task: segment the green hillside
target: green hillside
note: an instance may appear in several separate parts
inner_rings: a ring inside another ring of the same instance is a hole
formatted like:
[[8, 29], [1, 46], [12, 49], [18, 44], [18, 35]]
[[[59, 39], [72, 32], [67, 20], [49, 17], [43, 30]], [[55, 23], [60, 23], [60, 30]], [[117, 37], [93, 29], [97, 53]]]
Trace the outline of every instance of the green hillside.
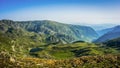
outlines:
[[[90, 27], [77, 25], [63, 24], [58, 22], [46, 20], [38, 21], [20, 21], [4, 20], [0, 20], [0, 32], [4, 33], [9, 32], [12, 34], [14, 34], [12, 33], [16, 34], [17, 31], [18, 33], [17, 35], [22, 34], [18, 31], [21, 30], [23, 30], [20, 32], [24, 33], [29, 32], [37, 33], [35, 34], [41, 35], [41, 34], [45, 36], [43, 38], [47, 39], [43, 41], [48, 41], [46, 42], [51, 41], [58, 42], [67, 43], [75, 41], [81, 40], [89, 42], [97, 38], [98, 36], [98, 34]], [[12, 31], [16, 31], [16, 32], [14, 32]], [[55, 40], [52, 39], [57, 39]]]
[[119, 50], [120, 50], [120, 38], [117, 38], [110, 40], [106, 42], [104, 42], [105, 45], [109, 47], [115, 48]]
[[5, 20], [1, 20], [0, 23], [0, 67], [3, 68], [45, 68], [43, 67], [52, 68], [60, 68], [58, 67], [67, 68], [72, 68], [70, 67], [79, 68], [88, 68], [101, 67], [99, 68], [107, 67], [105, 68], [115, 67], [119, 68], [120, 66], [119, 55], [120, 51], [119, 46], [119, 39], [112, 40], [105, 43], [95, 44], [97, 43], [91, 43], [90, 41], [94, 40], [98, 36], [94, 30], [90, 27], [77, 25], [64, 24], [53, 21], [44, 20], [42, 21], [17, 21]]
[[[104, 46], [100, 46], [100, 45], [101, 44], [97, 45], [93, 43], [79, 42], [78, 43], [66, 44], [60, 44], [54, 45], [54, 44], [43, 46], [45, 47], [39, 47], [31, 49], [34, 50], [30, 52], [31, 56], [33, 56], [38, 58], [42, 58], [51, 59], [49, 58], [56, 59], [65, 59], [78, 57], [85, 56], [94, 56], [98, 55], [113, 54], [119, 54], [120, 50], [118, 50], [114, 48]], [[40, 50], [37, 50], [38, 49]]]

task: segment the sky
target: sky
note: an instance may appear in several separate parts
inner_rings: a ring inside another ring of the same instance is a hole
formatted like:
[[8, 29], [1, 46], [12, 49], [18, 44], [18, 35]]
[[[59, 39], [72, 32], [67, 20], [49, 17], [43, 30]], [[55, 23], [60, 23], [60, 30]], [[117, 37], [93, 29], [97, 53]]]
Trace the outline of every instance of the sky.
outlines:
[[0, 19], [7, 19], [20, 21], [35, 20], [52, 20], [64, 23], [73, 24], [93, 25], [104, 24], [108, 24], [115, 25], [120, 23], [120, 0], [0, 0]]

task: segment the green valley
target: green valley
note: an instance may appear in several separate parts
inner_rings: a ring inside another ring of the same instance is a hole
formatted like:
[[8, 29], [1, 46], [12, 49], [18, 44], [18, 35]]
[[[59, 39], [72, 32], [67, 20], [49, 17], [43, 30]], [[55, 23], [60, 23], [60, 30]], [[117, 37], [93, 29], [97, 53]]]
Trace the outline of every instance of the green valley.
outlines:
[[4, 20], [0, 20], [0, 67], [5, 68], [3, 67], [14, 68], [12, 67], [19, 68], [42, 68], [46, 67], [51, 68], [57, 68], [61, 67], [62, 68], [72, 68], [70, 67], [77, 68], [90, 68], [97, 67], [101, 68], [106, 67], [106, 68], [113, 67], [120, 67], [120, 55], [119, 42], [119, 38], [115, 39], [102, 43], [95, 43], [91, 42], [99, 37], [98, 36], [97, 32], [93, 29], [91, 27], [78, 25], [64, 24], [58, 22], [46, 20], [38, 21], [20, 21]]

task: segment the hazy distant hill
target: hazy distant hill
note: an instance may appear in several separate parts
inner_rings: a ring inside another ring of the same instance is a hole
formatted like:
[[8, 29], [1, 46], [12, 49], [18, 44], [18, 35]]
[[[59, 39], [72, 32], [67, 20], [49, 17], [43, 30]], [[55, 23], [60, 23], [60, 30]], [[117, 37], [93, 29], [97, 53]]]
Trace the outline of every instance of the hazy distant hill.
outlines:
[[[120, 26], [118, 26], [120, 25], [116, 26], [113, 28], [108, 29], [109, 31], [110, 32], [108, 32], [96, 40], [95, 42], [103, 42], [113, 39], [120, 37]], [[112, 30], [110, 30], [110, 29], [111, 29]]]
[[108, 32], [113, 30], [113, 26], [112, 28], [108, 28], [97, 31], [98, 35], [101, 36], [107, 33]]
[[11, 35], [15, 34], [17, 36], [23, 34], [25, 34], [27, 36], [26, 32], [27, 33], [31, 33], [32, 32], [36, 34], [36, 36], [41, 36], [41, 38], [44, 38], [46, 42], [62, 42], [66, 43], [64, 42], [69, 42], [81, 40], [86, 41], [91, 41], [97, 38], [98, 36], [96, 32], [90, 27], [77, 25], [63, 24], [58, 22], [46, 20], [38, 21], [19, 21], [5, 20], [1, 20], [0, 23], [0, 32], [5, 33], [10, 33], [7, 35], [11, 34]]

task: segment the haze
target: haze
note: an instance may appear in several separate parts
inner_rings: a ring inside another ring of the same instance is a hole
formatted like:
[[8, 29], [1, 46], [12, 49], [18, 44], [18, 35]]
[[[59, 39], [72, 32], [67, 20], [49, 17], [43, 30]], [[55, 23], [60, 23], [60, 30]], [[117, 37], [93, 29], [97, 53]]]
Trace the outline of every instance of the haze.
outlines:
[[0, 19], [8, 19], [20, 21], [30, 20], [52, 20], [64, 23], [75, 24], [91, 25], [102, 24], [119, 24], [120, 22], [120, 5], [120, 1], [118, 0], [1, 0], [0, 5]]

